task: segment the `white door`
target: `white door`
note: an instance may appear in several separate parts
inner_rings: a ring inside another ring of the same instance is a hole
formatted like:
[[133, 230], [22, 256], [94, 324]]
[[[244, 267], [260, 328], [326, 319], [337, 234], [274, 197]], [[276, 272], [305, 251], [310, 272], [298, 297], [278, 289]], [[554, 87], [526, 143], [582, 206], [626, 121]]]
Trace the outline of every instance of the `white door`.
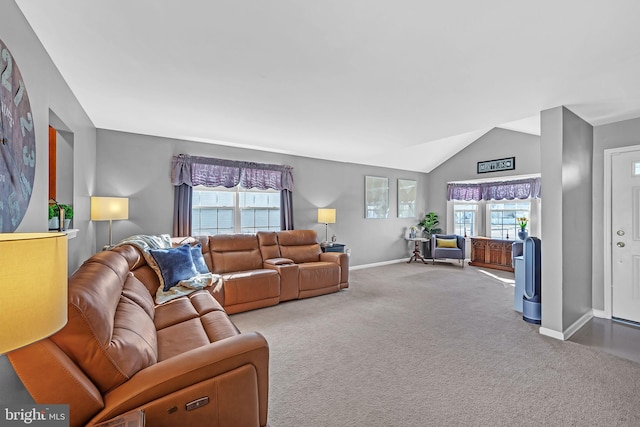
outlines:
[[612, 179], [611, 195], [612, 221], [611, 239], [612, 245], [612, 316], [640, 323], [640, 151], [632, 151], [612, 155], [611, 161]]

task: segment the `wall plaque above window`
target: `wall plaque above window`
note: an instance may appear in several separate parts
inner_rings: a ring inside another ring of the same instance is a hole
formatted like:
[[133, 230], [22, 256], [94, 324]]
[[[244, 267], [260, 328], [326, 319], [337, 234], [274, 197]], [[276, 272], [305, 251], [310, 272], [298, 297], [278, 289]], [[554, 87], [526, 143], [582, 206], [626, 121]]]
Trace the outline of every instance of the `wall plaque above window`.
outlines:
[[484, 173], [511, 170], [515, 170], [515, 157], [510, 157], [508, 158], [486, 161], [477, 162], [477, 174]]

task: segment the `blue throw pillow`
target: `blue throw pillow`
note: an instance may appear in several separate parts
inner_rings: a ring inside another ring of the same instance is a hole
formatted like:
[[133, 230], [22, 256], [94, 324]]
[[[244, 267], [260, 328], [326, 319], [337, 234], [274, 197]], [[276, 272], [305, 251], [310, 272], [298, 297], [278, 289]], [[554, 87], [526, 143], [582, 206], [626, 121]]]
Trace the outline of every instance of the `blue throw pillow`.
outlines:
[[202, 248], [201, 243], [191, 246], [191, 252], [193, 260], [194, 265], [196, 269], [199, 273], [204, 274], [209, 273], [210, 271], [204, 259], [202, 252]]
[[148, 250], [153, 257], [157, 264], [162, 276], [164, 283], [163, 289], [165, 292], [182, 280], [187, 280], [199, 274], [194, 265], [190, 245], [186, 244], [175, 248], [165, 249], [160, 249]]

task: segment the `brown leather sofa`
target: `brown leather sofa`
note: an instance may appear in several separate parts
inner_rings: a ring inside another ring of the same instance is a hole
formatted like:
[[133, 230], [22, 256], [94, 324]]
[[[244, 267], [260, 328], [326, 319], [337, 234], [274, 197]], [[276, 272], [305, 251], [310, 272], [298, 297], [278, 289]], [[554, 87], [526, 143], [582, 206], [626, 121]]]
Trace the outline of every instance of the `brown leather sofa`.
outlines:
[[266, 268], [277, 266], [278, 271], [286, 270], [287, 261], [297, 266], [297, 278], [292, 274], [281, 273], [281, 281], [290, 281], [291, 283], [281, 283], [282, 288], [291, 289], [297, 287], [297, 293], [296, 298], [300, 299], [335, 292], [348, 287], [348, 256], [342, 253], [332, 252], [323, 253], [317, 240], [317, 236], [315, 230], [292, 230], [268, 233], [260, 232], [257, 235]]
[[[210, 271], [221, 275], [223, 279], [221, 285], [209, 289], [213, 296], [229, 314], [275, 305], [279, 302], [316, 296], [338, 291], [348, 287], [349, 265], [349, 257], [343, 253], [332, 252], [322, 253], [315, 230], [292, 230], [276, 232], [259, 232], [255, 235], [243, 235], [239, 234], [189, 237], [172, 239], [174, 245], [187, 243], [194, 244], [201, 243], [203, 256]], [[149, 274], [156, 274], [149, 268]]]
[[[157, 277], [134, 246], [126, 245], [112, 250], [98, 253], [85, 262], [69, 279], [69, 320], [65, 327], [51, 337], [7, 354], [16, 372], [36, 402], [46, 404], [70, 404], [70, 426], [92, 425], [131, 411], [144, 409], [148, 426], [267, 426], [269, 349], [266, 340], [257, 332], [240, 333], [217, 301], [206, 291], [198, 291], [158, 306], [154, 304], [153, 298], [157, 285]], [[224, 298], [231, 298], [228, 291]]]
[[231, 314], [249, 310], [278, 304], [280, 292], [280, 278], [277, 271], [263, 267], [263, 262], [256, 236], [250, 235], [236, 234], [232, 235], [216, 235], [195, 238], [202, 244], [204, 258], [210, 271], [221, 275], [223, 280], [222, 285], [211, 289], [211, 293], [224, 308], [227, 313]]

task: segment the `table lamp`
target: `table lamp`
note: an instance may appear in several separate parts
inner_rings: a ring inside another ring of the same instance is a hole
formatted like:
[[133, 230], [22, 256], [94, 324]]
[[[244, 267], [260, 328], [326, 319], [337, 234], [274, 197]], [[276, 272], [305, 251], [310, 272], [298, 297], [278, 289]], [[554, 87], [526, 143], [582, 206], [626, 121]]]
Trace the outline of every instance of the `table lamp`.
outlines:
[[91, 220], [98, 221], [109, 220], [109, 247], [112, 247], [112, 220], [124, 220], [128, 219], [128, 198], [118, 197], [91, 197]]
[[54, 334], [67, 323], [67, 282], [67, 236], [63, 233], [0, 233], [0, 326], [0, 355], [25, 346]]
[[336, 209], [322, 208], [318, 210], [318, 220], [317, 218], [318, 223], [325, 223], [325, 239], [322, 245], [328, 245], [328, 223], [336, 223]]

